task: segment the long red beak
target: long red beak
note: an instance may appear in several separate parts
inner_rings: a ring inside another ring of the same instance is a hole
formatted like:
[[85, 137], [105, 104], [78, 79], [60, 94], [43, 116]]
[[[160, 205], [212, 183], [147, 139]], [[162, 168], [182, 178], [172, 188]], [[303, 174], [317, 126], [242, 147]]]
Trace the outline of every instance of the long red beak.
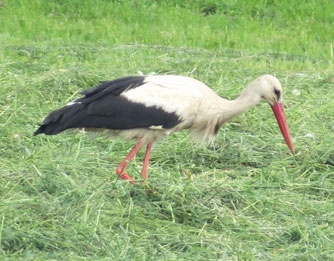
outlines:
[[286, 116], [283, 105], [282, 103], [275, 102], [273, 106], [271, 106], [278, 123], [279, 127], [284, 138], [286, 143], [288, 146], [292, 154], [295, 155], [295, 152], [290, 135], [287, 122]]

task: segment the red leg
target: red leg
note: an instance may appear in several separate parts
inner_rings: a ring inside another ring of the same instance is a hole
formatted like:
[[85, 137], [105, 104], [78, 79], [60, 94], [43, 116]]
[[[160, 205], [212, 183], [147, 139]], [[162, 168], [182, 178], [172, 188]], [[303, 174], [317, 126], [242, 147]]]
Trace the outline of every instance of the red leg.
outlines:
[[145, 155], [144, 159], [143, 166], [141, 174], [144, 179], [148, 179], [147, 170], [149, 163], [150, 155], [151, 151], [152, 143], [149, 143], [147, 146]]
[[126, 167], [128, 162], [132, 160], [142, 146], [142, 144], [140, 140], [139, 140], [135, 146], [132, 149], [126, 157], [120, 164], [116, 170], [116, 174], [120, 176], [120, 178], [127, 180], [133, 180], [133, 178], [126, 173], [125, 170]]

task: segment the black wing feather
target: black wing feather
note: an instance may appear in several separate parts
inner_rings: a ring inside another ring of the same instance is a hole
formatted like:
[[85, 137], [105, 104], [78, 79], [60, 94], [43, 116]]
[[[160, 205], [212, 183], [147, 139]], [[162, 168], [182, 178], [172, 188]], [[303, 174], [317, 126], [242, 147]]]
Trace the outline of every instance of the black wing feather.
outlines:
[[145, 77], [141, 76], [131, 76], [107, 82], [103, 82], [98, 86], [89, 90], [81, 92], [85, 97], [76, 100], [74, 104], [67, 106], [55, 111], [51, 112], [40, 127], [34, 134], [35, 135], [42, 133], [49, 135], [54, 135], [71, 128], [101, 128], [119, 130], [138, 128], [143, 128], [153, 126], [161, 126], [166, 129], [171, 128], [178, 124], [180, 121], [179, 117], [174, 113], [170, 113], [154, 106], [147, 106], [140, 103], [132, 102], [119, 94], [129, 89], [138, 87], [144, 84]]
[[111, 81], [101, 81], [99, 85], [91, 89], [84, 91], [83, 91], [79, 93], [85, 95], [85, 97], [78, 100], [81, 100], [94, 97], [95, 99], [108, 94], [111, 93], [114, 95], [119, 95], [123, 92], [129, 89], [134, 88], [135, 88], [144, 84], [145, 77], [143, 76], [130, 76], [122, 78]]

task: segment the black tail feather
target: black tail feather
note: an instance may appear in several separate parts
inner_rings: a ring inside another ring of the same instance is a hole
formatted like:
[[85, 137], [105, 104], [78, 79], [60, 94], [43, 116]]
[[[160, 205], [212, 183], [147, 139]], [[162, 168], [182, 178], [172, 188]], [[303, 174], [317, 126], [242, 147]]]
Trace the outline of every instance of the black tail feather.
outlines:
[[46, 135], [55, 135], [63, 131], [72, 127], [71, 124], [71, 118], [80, 110], [81, 104], [75, 104], [70, 106], [66, 106], [58, 110], [51, 112], [40, 126], [34, 133], [33, 136], [44, 133]]

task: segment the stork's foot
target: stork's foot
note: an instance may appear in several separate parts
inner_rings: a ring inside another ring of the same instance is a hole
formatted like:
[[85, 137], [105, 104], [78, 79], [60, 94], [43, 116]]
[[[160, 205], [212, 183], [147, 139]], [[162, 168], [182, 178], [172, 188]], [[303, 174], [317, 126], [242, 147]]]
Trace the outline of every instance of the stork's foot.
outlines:
[[122, 173], [124, 174], [119, 175], [121, 179], [128, 180], [133, 180], [133, 178], [126, 173]]
[[[116, 173], [121, 179], [128, 180], [135, 180], [132, 177], [125, 172], [125, 167], [126, 169], [127, 164], [122, 165], [124, 166], [119, 166], [116, 171]], [[135, 182], [131, 182], [129, 183], [135, 184]]]
[[126, 173], [122, 173], [124, 174], [120, 175], [120, 178], [125, 180], [129, 180], [132, 185], [133, 183], [133, 185], [137, 183], [133, 181], [132, 182], [133, 178]]

